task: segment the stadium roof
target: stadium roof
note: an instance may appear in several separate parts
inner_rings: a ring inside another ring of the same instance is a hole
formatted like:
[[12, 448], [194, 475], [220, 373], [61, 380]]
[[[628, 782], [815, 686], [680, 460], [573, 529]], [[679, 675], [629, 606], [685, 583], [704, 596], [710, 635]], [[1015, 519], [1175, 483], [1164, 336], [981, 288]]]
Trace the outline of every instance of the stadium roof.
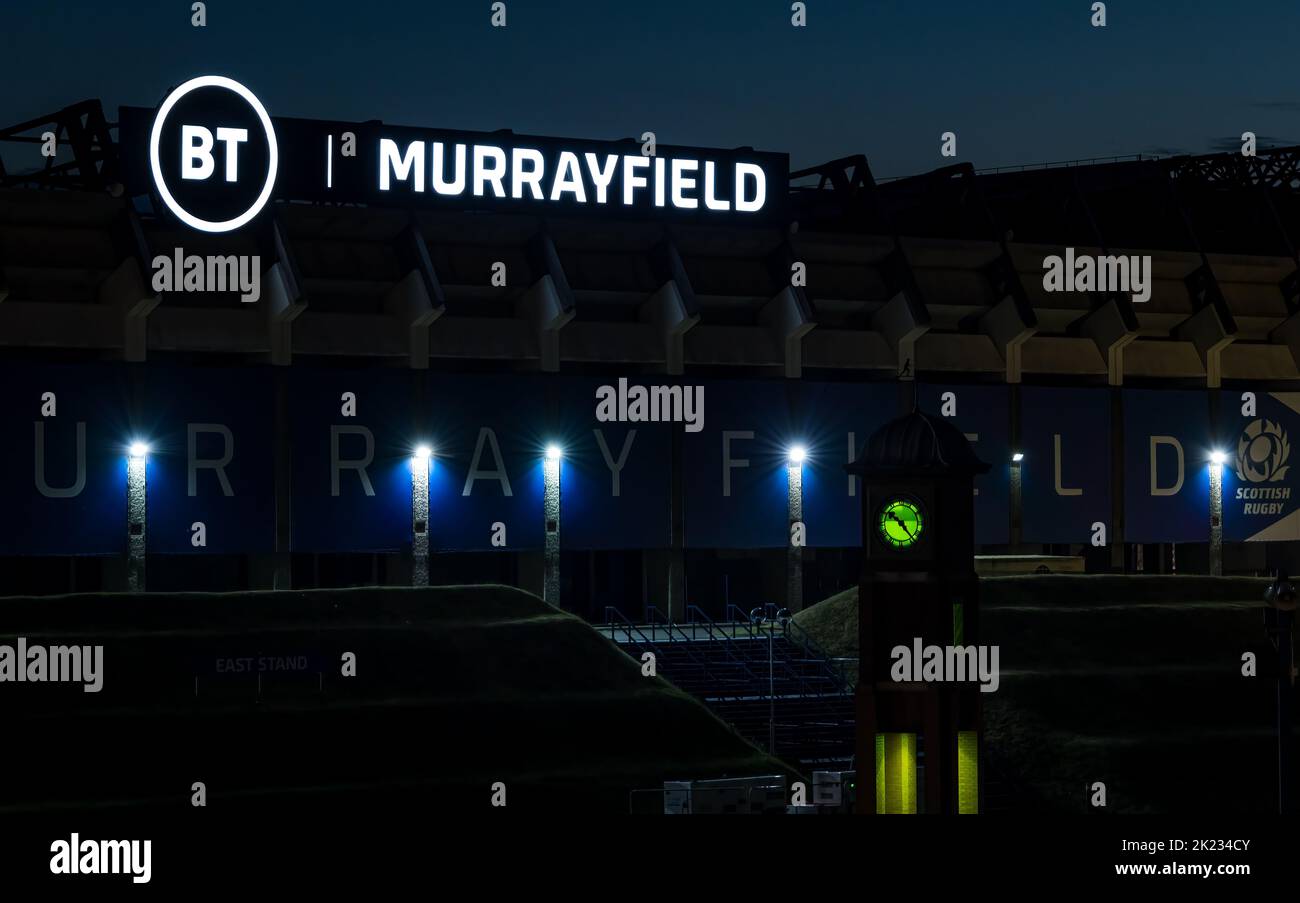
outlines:
[[[121, 191], [113, 129], [97, 101], [88, 101], [0, 132], [0, 149], [39, 142], [42, 131], [55, 131], [65, 152], [36, 172], [12, 173], [0, 159], [0, 346], [133, 360], [164, 354], [291, 362], [294, 356], [331, 356], [460, 369], [489, 364], [544, 371], [613, 366], [674, 374], [707, 368], [751, 375], [886, 377], [908, 374], [1007, 381], [1064, 379], [1113, 384], [1150, 380], [1214, 386], [1231, 379], [1264, 383], [1300, 379], [1300, 255], [1300, 148], [1264, 149], [1254, 158], [1231, 154], [1095, 161], [982, 173], [965, 163], [878, 184], [861, 155], [792, 173], [784, 224], [762, 226], [659, 222], [276, 201], [247, 231], [215, 236], [190, 231]], [[265, 271], [260, 301], [249, 305], [232, 294], [161, 296], [151, 287], [152, 260], [178, 248], [186, 254], [257, 254]], [[1125, 293], [1045, 292], [1044, 261], [1070, 247], [1080, 254], [1152, 256], [1151, 300], [1137, 304]], [[807, 265], [807, 286], [790, 285], [794, 262]], [[495, 262], [506, 264], [507, 286], [490, 283]]]

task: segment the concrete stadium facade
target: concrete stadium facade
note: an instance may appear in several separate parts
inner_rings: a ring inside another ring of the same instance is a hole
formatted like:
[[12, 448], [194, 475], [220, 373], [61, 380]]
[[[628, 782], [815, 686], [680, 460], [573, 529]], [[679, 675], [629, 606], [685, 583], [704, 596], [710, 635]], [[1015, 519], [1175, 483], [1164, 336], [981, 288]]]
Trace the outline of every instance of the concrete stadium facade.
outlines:
[[[1283, 392], [1300, 390], [1300, 212], [1295, 148], [1261, 152], [1259, 158], [1213, 157], [1094, 162], [983, 174], [965, 164], [877, 184], [862, 156], [790, 173], [790, 185], [767, 185], [782, 201], [774, 222], [690, 221], [469, 209], [446, 210], [277, 198], [248, 228], [220, 236], [189, 230], [148, 199], [122, 190], [116, 146], [95, 105], [61, 111], [47, 120], [81, 150], [60, 172], [0, 175], [0, 347], [10, 363], [108, 361], [141, 364], [363, 367], [456, 373], [563, 374], [600, 376], [804, 380], [896, 384], [900, 411], [911, 409], [920, 383], [1007, 386], [1008, 434], [1013, 449], [1020, 443], [1022, 386], [1092, 387], [1109, 393], [1112, 422], [1123, 423], [1124, 388], [1202, 390], [1217, 430], [1226, 391]], [[672, 479], [674, 536], [665, 548], [566, 562], [566, 597], [592, 615], [604, 596], [633, 596], [679, 613], [700, 591], [714, 599], [730, 574], [746, 574], [730, 601], [786, 601], [852, 584], [857, 563], [851, 550], [807, 552], [801, 563], [805, 590], [790, 591], [785, 550], [690, 552], [681, 541], [681, 474]], [[152, 261], [181, 249], [186, 254], [257, 257], [262, 287], [254, 304], [226, 292], [159, 292], [153, 287]], [[410, 555], [377, 556], [322, 577], [320, 561], [297, 560], [287, 545], [270, 556], [245, 556], [236, 582], [253, 587], [410, 580]], [[1123, 291], [1049, 292], [1043, 286], [1045, 260], [1069, 252], [1078, 255], [1150, 257], [1150, 300], [1137, 304]], [[985, 551], [1086, 553], [1090, 569], [1168, 568], [1167, 550], [1146, 548], [1145, 558], [1123, 535], [1123, 429], [1111, 432], [1113, 519], [1107, 548], [1026, 546], [1018, 532], [1018, 499], [1011, 497], [1009, 543]], [[432, 580], [500, 578], [540, 592], [547, 581], [543, 552], [512, 552], [510, 564], [432, 566]], [[1228, 543], [1224, 570], [1255, 572], [1297, 558], [1295, 542]], [[70, 576], [63, 587], [121, 582], [120, 562], [105, 562], [98, 576]], [[1180, 546], [1180, 569], [1204, 569], [1207, 552]], [[0, 143], [42, 126], [27, 123], [0, 133]]]

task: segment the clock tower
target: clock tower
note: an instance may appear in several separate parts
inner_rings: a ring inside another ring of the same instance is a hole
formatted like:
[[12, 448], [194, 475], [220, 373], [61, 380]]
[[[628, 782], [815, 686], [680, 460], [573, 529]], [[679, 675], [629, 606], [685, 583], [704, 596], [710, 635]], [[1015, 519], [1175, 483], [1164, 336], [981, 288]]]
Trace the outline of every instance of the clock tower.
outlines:
[[945, 420], [916, 411], [890, 422], [873, 434], [849, 471], [861, 477], [863, 564], [859, 588], [859, 678], [857, 688], [857, 810], [858, 814], [973, 813], [980, 811], [982, 749], [979, 682], [969, 673], [963, 681], [936, 680], [916, 681], [914, 672], [895, 681], [893, 649], [974, 647], [978, 640], [978, 584], [974, 569], [973, 477], [989, 470], [975, 455], [964, 434]]

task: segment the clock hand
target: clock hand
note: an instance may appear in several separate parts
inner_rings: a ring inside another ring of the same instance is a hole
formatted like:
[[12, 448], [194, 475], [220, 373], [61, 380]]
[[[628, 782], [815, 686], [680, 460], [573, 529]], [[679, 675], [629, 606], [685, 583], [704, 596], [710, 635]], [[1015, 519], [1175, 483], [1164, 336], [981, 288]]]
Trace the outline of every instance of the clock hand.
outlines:
[[910, 538], [914, 535], [912, 533], [908, 528], [906, 524], [897, 514], [892, 511], [889, 512], [889, 517], [899, 525]]

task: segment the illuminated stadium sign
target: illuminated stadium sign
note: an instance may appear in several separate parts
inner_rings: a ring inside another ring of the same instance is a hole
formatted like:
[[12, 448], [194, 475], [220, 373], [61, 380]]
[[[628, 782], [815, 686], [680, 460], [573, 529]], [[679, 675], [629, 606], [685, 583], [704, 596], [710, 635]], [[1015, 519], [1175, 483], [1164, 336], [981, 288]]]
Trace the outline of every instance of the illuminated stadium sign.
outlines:
[[[155, 190], [167, 208], [186, 225], [208, 233], [236, 230], [253, 219], [272, 195], [278, 167], [276, 134], [265, 108], [247, 88], [229, 78], [206, 76], [190, 80], [171, 92], [158, 110], [149, 134], [149, 164]], [[215, 161], [218, 152], [224, 160], [219, 172]], [[240, 171], [241, 150], [244, 164]]]
[[677, 147], [632, 141], [606, 142], [391, 126], [377, 121], [358, 123], [272, 118], [251, 90], [223, 76], [201, 76], [174, 88], [156, 110], [126, 107], [119, 112], [123, 181], [131, 195], [151, 194], [184, 225], [207, 232], [230, 232], [251, 222], [271, 198], [379, 206], [493, 210], [654, 219], [768, 223], [778, 216], [788, 183], [788, 157], [783, 154]]

